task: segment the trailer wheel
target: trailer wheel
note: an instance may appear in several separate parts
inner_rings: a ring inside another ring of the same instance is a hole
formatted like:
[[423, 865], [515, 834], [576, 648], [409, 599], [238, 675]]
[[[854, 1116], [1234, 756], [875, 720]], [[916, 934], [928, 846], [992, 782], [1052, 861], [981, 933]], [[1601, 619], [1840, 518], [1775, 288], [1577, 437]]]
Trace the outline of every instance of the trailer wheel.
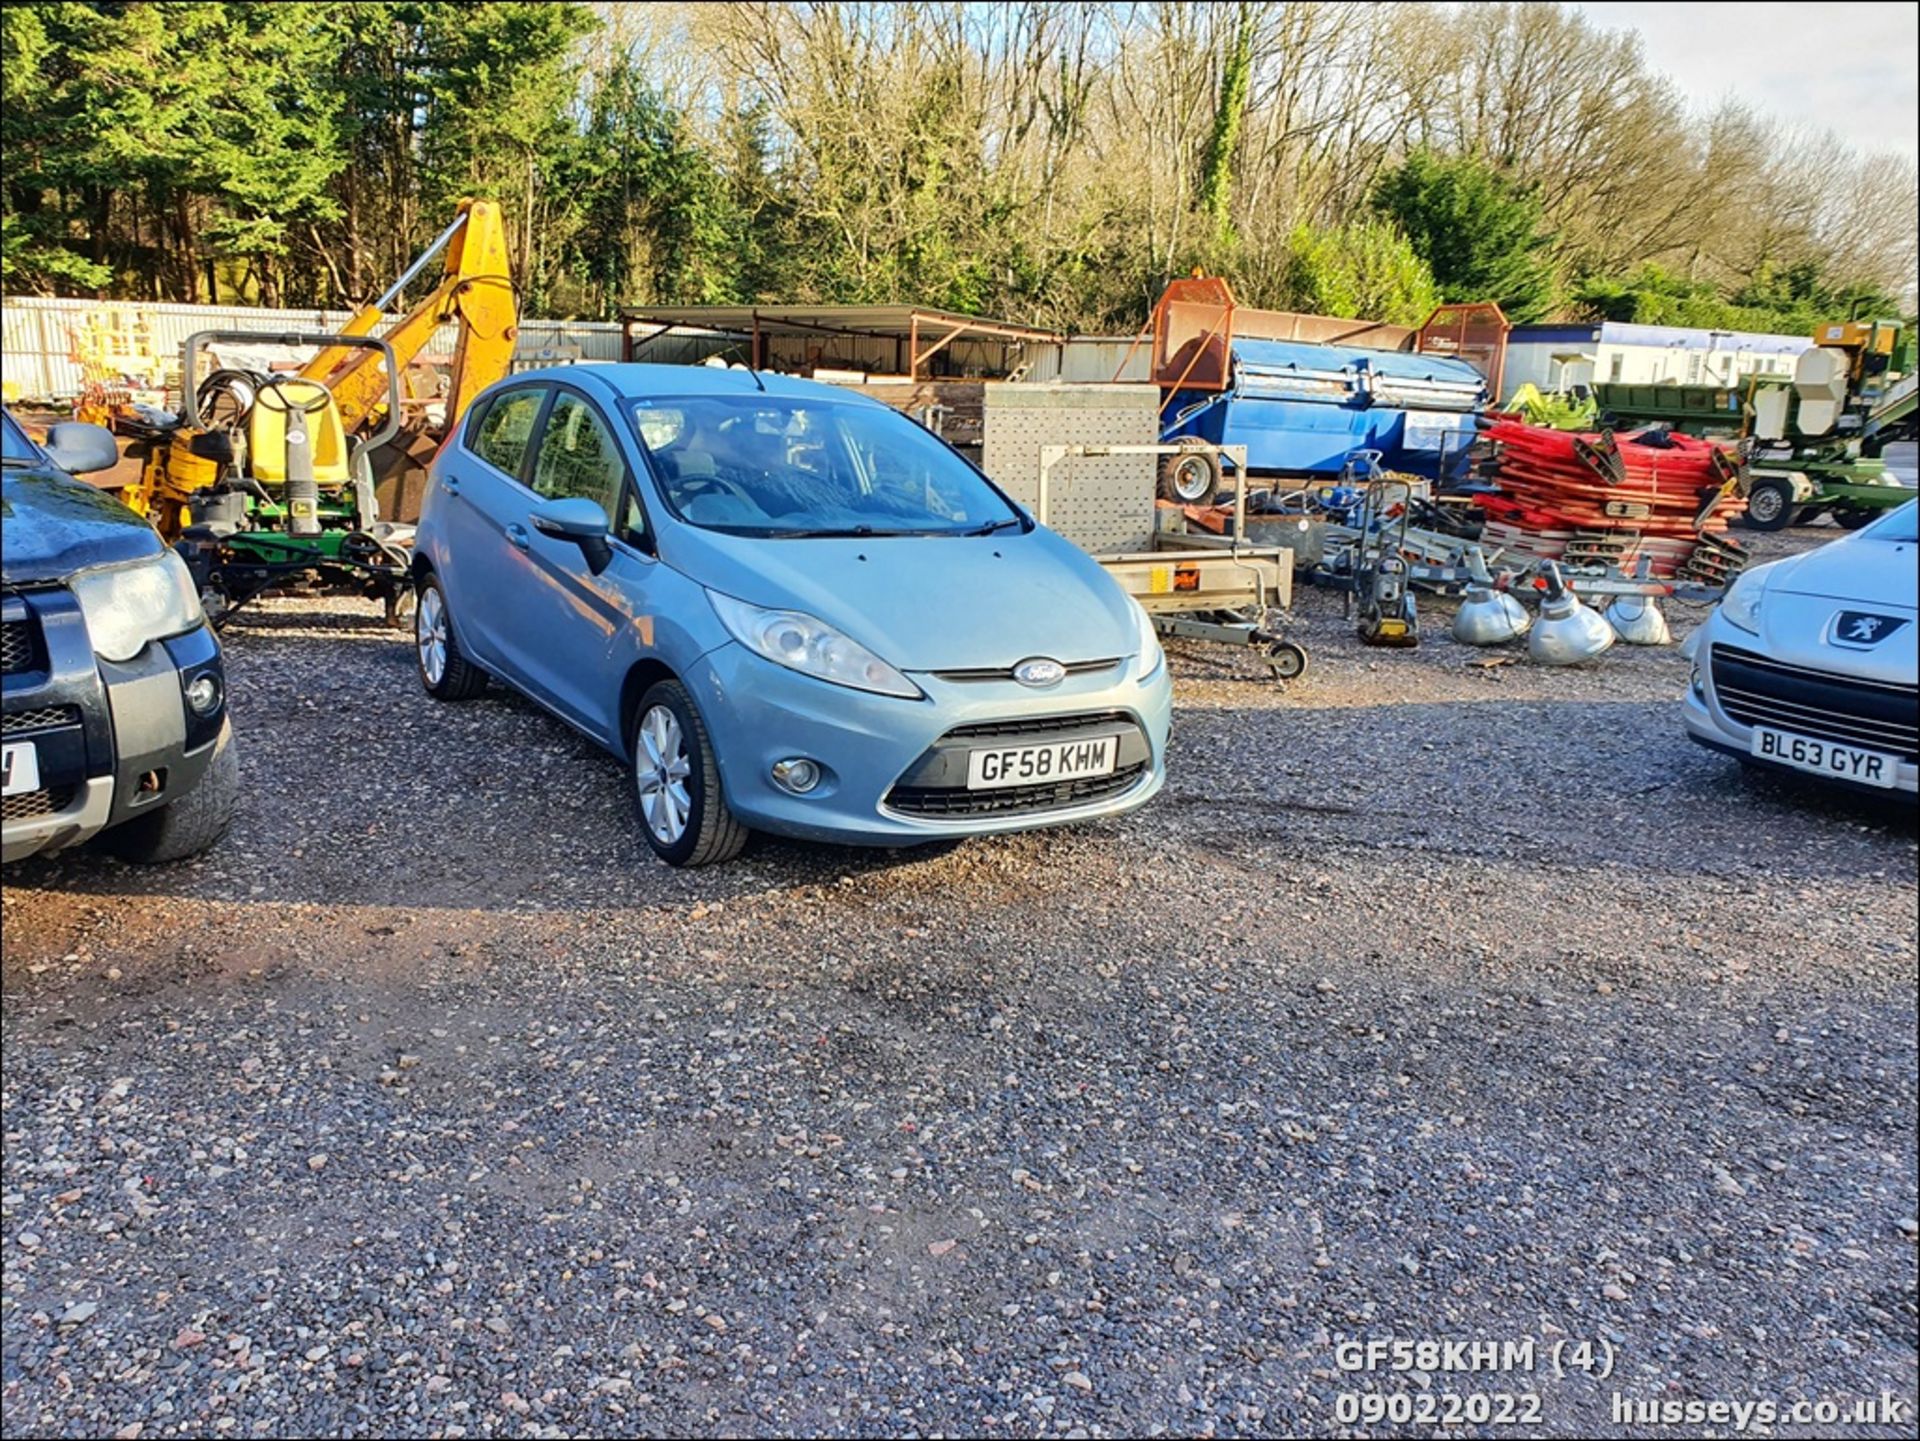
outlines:
[[1879, 516], [1880, 512], [1860, 506], [1843, 505], [1834, 507], [1831, 513], [1837, 524], [1850, 531], [1861, 529]]
[[1158, 491], [1161, 498], [1183, 505], [1205, 505], [1211, 503], [1220, 487], [1221, 479], [1218, 455], [1209, 452], [1195, 451], [1162, 457], [1160, 461]]
[[1795, 508], [1791, 482], [1776, 478], [1763, 478], [1753, 482], [1748, 492], [1746, 522], [1749, 527], [1761, 531], [1777, 531], [1784, 528], [1792, 521]]
[[1267, 659], [1277, 679], [1284, 682], [1296, 679], [1306, 672], [1309, 662], [1307, 652], [1303, 647], [1293, 642], [1281, 640], [1272, 643], [1267, 649]]

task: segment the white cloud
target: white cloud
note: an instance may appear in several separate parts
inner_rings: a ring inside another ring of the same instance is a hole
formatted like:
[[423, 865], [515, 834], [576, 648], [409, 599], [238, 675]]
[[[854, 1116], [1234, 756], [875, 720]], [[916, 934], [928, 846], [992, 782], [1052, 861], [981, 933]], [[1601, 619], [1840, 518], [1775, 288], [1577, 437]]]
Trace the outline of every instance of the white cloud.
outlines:
[[1920, 156], [1920, 7], [1912, 3], [1780, 3], [1776, 0], [1745, 0], [1741, 3], [1581, 3], [1576, 6], [1601, 27], [1640, 31], [1649, 65], [1671, 78], [1690, 103], [1704, 109], [1730, 96], [1784, 122], [1831, 130], [1859, 149]]

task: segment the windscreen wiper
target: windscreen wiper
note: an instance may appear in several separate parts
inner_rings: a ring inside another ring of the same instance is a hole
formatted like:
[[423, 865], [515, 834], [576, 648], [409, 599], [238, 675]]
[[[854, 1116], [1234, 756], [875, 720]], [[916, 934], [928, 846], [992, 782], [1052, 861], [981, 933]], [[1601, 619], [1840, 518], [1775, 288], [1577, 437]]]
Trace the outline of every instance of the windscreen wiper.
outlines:
[[1021, 527], [1022, 521], [1017, 517], [1010, 517], [1006, 519], [990, 522], [980, 527], [964, 531], [959, 533], [969, 536], [984, 536], [993, 534], [1010, 527]]
[[871, 526], [862, 525], [846, 528], [787, 529], [760, 533], [766, 538], [882, 538], [924, 535], [933, 532], [910, 530], [877, 530]]

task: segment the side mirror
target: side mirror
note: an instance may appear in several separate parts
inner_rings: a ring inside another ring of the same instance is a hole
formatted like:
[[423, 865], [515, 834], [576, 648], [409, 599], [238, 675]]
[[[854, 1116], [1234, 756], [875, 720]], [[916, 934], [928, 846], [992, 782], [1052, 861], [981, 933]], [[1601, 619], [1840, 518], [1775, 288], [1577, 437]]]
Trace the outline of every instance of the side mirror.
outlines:
[[534, 529], [543, 535], [578, 545], [592, 572], [597, 575], [607, 567], [612, 557], [607, 516], [598, 503], [585, 497], [576, 496], [543, 501], [531, 510], [530, 519]]
[[111, 431], [99, 425], [81, 422], [65, 422], [51, 426], [44, 449], [56, 465], [74, 475], [78, 475], [110, 469], [119, 463], [120, 455], [117, 443]]

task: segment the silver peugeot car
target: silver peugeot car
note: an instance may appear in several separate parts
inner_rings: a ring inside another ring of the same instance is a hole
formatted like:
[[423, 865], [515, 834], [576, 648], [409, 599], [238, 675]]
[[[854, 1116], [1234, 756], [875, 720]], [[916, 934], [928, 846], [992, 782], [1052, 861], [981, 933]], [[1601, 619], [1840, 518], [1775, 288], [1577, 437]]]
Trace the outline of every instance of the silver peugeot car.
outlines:
[[1171, 691], [1161, 648], [1145, 613], [1093, 559], [1039, 524], [943, 442], [876, 400], [807, 380], [697, 367], [610, 365], [522, 373], [483, 392], [434, 462], [416, 542], [419, 679], [436, 699], [462, 700], [493, 678], [518, 690], [625, 761], [643, 836], [660, 858], [677, 866], [726, 860], [753, 828], [813, 839], [894, 846], [1113, 816], [1146, 802], [1163, 784]]
[[1683, 718], [1690, 738], [1757, 767], [1804, 773], [1846, 786], [1881, 792], [1920, 790], [1920, 617], [1916, 614], [1920, 503], [1909, 502], [1864, 528], [1816, 550], [1747, 570], [1686, 644], [1693, 670]]

